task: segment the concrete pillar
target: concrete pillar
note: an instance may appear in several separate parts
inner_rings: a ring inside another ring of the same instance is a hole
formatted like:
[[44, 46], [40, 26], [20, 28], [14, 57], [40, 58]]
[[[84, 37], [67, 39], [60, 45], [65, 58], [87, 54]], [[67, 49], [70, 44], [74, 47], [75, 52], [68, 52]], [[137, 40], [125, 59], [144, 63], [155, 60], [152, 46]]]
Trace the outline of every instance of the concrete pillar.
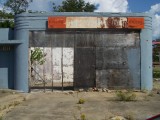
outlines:
[[152, 28], [147, 28], [146, 26], [146, 28], [141, 30], [140, 36], [141, 42], [141, 90], [152, 90], [153, 86], [152, 68]]
[[26, 92], [28, 92], [29, 88], [28, 83], [28, 41], [29, 37], [28, 30], [24, 29], [18, 29], [20, 30], [16, 30], [15, 35], [15, 39], [18, 40], [22, 40], [22, 44], [19, 44], [15, 46], [15, 67], [14, 65], [15, 72], [15, 76], [14, 76], [15, 78], [14, 89]]

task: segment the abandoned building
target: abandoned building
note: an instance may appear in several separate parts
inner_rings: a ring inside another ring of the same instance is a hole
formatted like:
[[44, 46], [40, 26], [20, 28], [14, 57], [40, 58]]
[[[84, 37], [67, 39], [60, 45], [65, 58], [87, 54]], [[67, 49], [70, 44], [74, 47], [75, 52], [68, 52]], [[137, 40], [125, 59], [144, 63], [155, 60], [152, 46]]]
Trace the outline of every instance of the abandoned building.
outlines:
[[[8, 29], [0, 29], [0, 88], [6, 88], [24, 91], [24, 92], [28, 92], [30, 88], [34, 88], [47, 87], [52, 89], [55, 87], [60, 87], [64, 88], [71, 85], [73, 89], [97, 87], [98, 88], [121, 89], [141, 89], [152, 90], [152, 17], [147, 13], [73, 13], [54, 13], [26, 13], [20, 14], [15, 17], [15, 26], [14, 30]], [[36, 56], [36, 50], [38, 50], [43, 60], [41, 64], [37, 62], [32, 63], [31, 58], [34, 52]]]

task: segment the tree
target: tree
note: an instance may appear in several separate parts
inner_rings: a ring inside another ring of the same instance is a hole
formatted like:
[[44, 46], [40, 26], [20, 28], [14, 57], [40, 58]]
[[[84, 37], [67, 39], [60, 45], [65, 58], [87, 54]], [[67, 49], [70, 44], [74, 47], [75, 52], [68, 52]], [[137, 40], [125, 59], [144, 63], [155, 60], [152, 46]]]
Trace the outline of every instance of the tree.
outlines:
[[0, 18], [7, 19], [14, 19], [14, 15], [12, 13], [8, 13], [3, 10], [0, 10]]
[[45, 55], [42, 50], [40, 48], [36, 48], [33, 50], [31, 50], [31, 58], [30, 56], [31, 65], [34, 66], [32, 65], [36, 63], [40, 65], [44, 64], [45, 60], [46, 53]]
[[3, 10], [0, 10], [0, 20], [1, 18], [0, 24], [0, 28], [14, 28], [14, 19], [13, 21], [14, 17], [12, 13], [8, 13]]
[[10, 9], [12, 13], [16, 15], [17, 14], [24, 12], [25, 12], [28, 7], [29, 2], [27, 1], [29, 0], [7, 0], [4, 4], [4, 6]]
[[94, 12], [92, 11], [96, 10], [96, 6], [95, 5], [88, 2], [87, 3], [83, 0], [66, 0], [62, 2], [62, 5], [56, 6], [54, 2], [53, 5], [53, 10], [56, 12]]

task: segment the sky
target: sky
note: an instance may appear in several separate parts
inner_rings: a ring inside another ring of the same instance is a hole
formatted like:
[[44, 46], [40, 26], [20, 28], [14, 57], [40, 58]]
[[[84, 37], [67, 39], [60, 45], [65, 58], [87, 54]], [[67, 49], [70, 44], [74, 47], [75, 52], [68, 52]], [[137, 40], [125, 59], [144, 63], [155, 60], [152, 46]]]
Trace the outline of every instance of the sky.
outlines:
[[[153, 21], [153, 39], [160, 38], [160, 0], [84, 0], [85, 2], [89, 2], [99, 6], [95, 12], [125, 12], [129, 13], [134, 12], [132, 13], [139, 12], [147, 12], [152, 13]], [[62, 1], [63, 0], [33, 0], [32, 4], [31, 2], [28, 9], [34, 11], [44, 11], [51, 12], [52, 10], [52, 5], [53, 1], [56, 5], [60, 5]]]

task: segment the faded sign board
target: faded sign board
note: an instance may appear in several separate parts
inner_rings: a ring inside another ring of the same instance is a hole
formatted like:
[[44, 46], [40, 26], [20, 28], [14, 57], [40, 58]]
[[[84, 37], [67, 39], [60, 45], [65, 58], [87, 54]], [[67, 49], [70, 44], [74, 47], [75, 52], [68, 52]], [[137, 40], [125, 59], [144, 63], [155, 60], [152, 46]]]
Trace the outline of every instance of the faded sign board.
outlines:
[[66, 28], [66, 17], [49, 17], [48, 20], [48, 28]]
[[118, 28], [135, 29], [143, 29], [144, 27], [144, 18], [127, 17], [49, 17], [48, 20], [48, 26], [49, 30], [51, 28], [104, 28]]
[[125, 17], [101, 17], [97, 18], [97, 28], [127, 28], [127, 18]]
[[128, 18], [128, 28], [139, 28], [143, 29], [144, 27], [144, 18], [135, 18], [132, 17]]
[[66, 28], [97, 28], [97, 17], [67, 17], [66, 22]]

